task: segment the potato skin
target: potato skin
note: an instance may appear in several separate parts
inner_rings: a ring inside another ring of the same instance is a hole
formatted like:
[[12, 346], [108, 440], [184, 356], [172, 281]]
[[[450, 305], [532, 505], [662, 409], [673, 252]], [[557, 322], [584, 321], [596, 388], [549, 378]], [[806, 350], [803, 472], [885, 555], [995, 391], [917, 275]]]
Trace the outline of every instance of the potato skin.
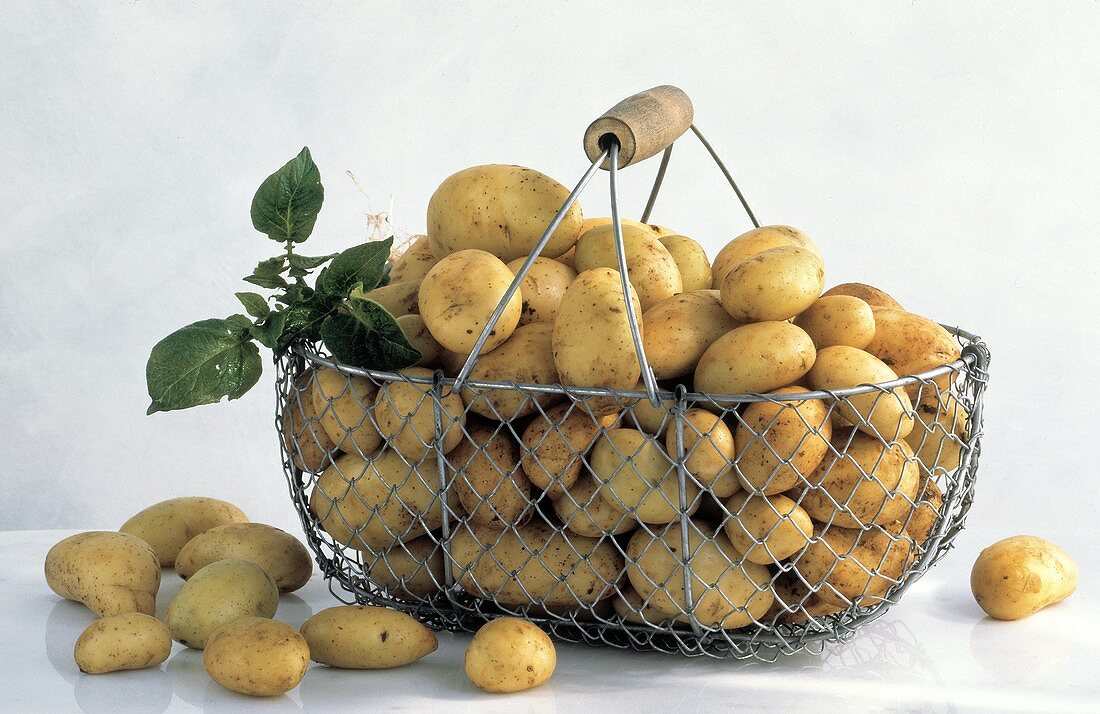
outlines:
[[272, 577], [281, 593], [293, 592], [306, 584], [312, 575], [313, 565], [309, 552], [299, 540], [283, 530], [261, 523], [243, 523], [221, 526], [208, 530], [188, 542], [181, 551], [174, 566], [177, 573], [185, 580], [210, 563], [227, 559], [238, 559], [252, 562], [260, 566]]
[[659, 239], [672, 256], [680, 272], [684, 292], [710, 289], [712, 281], [712, 267], [704, 249], [698, 242], [686, 236], [678, 235], [663, 235]]
[[387, 608], [359, 605], [348, 605], [327, 608], [309, 617], [299, 629], [308, 646], [311, 660], [333, 667], [349, 669], [384, 669], [404, 666], [423, 658], [438, 648], [438, 641], [434, 633], [405, 613]]
[[549, 498], [558, 499], [575, 483], [584, 463], [583, 456], [592, 446], [599, 434], [599, 424], [595, 418], [581, 407], [565, 404], [550, 409], [545, 417], [539, 416], [532, 420], [525, 429], [522, 435], [523, 448], [520, 463], [531, 482], [539, 488], [544, 490]]
[[261, 617], [244, 617], [219, 627], [211, 634], [203, 658], [204, 667], [212, 679], [227, 689], [252, 696], [273, 696], [287, 692], [296, 687], [304, 676], [310, 660], [309, 648], [303, 636], [285, 623]]
[[[567, 187], [539, 172], [525, 167], [504, 165], [483, 165], [464, 169], [445, 179], [429, 200], [427, 212], [427, 231], [435, 255], [442, 257], [466, 249], [478, 249], [491, 253], [505, 262], [529, 255], [569, 194]], [[583, 217], [579, 203], [573, 203], [540, 255], [550, 257], [560, 256], [575, 244], [580, 234]]]
[[532, 623], [518, 618], [499, 617], [483, 625], [475, 634], [465, 654], [464, 663], [466, 674], [471, 683], [483, 691], [503, 693], [521, 691], [535, 687], [547, 681], [553, 674], [557, 661], [555, 648], [548, 635]]
[[[479, 356], [470, 375], [470, 380], [512, 382], [519, 384], [550, 385], [559, 383], [559, 375], [554, 359], [552, 344], [553, 325], [549, 323], [532, 323], [517, 328], [510, 338], [498, 347]], [[460, 394], [469, 410], [488, 419], [509, 421], [536, 413], [540, 404], [545, 408], [562, 400], [561, 395], [519, 391], [515, 389], [496, 389], [477, 387], [461, 389]]]
[[823, 297], [843, 295], [859, 298], [872, 307], [883, 307], [899, 309], [904, 309], [900, 303], [882, 290], [863, 283], [845, 283], [833, 287], [823, 293]]
[[855, 297], [840, 295], [819, 298], [796, 318], [794, 322], [809, 334], [817, 349], [835, 345], [845, 345], [861, 349], [865, 349], [875, 336], [876, 324], [872, 308], [865, 302]]
[[[623, 224], [622, 231], [629, 280], [644, 310], [673, 295], [683, 292], [683, 283], [678, 266], [672, 255], [651, 230]], [[602, 268], [617, 270], [619, 266], [613, 228], [609, 225], [602, 225], [585, 232], [577, 243], [574, 263], [577, 270], [581, 272]]]
[[722, 306], [719, 291], [707, 289], [679, 294], [657, 303], [642, 315], [644, 352], [657, 379], [669, 379], [691, 375], [704, 352], [718, 339], [742, 324], [730, 316]]
[[419, 292], [422, 283], [410, 281], [402, 282], [391, 282], [386, 285], [375, 288], [361, 295], [353, 292], [353, 296], [371, 300], [380, 304], [394, 317], [419, 314]]
[[931, 536], [932, 531], [937, 521], [944, 512], [944, 494], [936, 482], [923, 474], [920, 483], [918, 505], [904, 522], [904, 526], [906, 531], [918, 546], [924, 547]]
[[742, 553], [749, 562], [765, 565], [776, 564], [795, 554], [807, 545], [813, 532], [813, 525], [809, 514], [791, 499], [781, 495], [765, 496], [743, 493], [735, 495], [725, 503], [731, 515], [723, 525], [726, 534], [736, 551]]
[[191, 648], [204, 649], [211, 633], [222, 625], [246, 616], [273, 618], [279, 604], [279, 591], [273, 579], [258, 564], [238, 559], [228, 559], [214, 562], [197, 571], [186, 583], [169, 605], [165, 614], [165, 622], [174, 639]]
[[598, 495], [598, 483], [588, 474], [583, 474], [566, 492], [564, 496], [552, 502], [554, 511], [567, 529], [582, 536], [597, 537], [604, 535], [616, 535], [632, 531], [638, 527], [638, 522], [624, 511]]
[[[435, 410], [431, 384], [394, 380], [383, 385], [376, 397], [374, 407], [374, 418], [378, 431], [387, 441], [388, 446], [414, 462], [432, 450], [435, 437]], [[462, 434], [461, 426], [465, 423], [465, 407], [460, 396], [444, 389], [440, 399], [444, 414], [442, 423], [444, 451], [448, 452], [459, 444]], [[404, 376], [421, 378], [430, 377], [433, 372], [424, 368], [408, 368], [398, 372]]]
[[[553, 323], [562, 298], [567, 288], [578, 275], [575, 269], [557, 259], [537, 257], [521, 283], [522, 309], [519, 326], [534, 323]], [[507, 266], [516, 276], [526, 260], [525, 256], [508, 262]]]
[[[828, 451], [833, 428], [828, 409], [823, 400], [809, 400], [776, 402], [762, 401], [749, 404], [744, 411], [735, 431], [739, 477], [745, 489], [767, 495], [779, 494], [803, 482], [812, 474]], [[804, 393], [806, 389], [799, 387], [785, 387], [769, 393], [776, 396]]]
[[467, 428], [468, 435], [447, 458], [455, 470], [452, 487], [467, 514], [467, 518], [472, 522], [501, 529], [526, 522], [532, 515], [532, 484], [519, 466], [518, 446], [511, 440], [506, 429], [499, 431], [485, 424], [472, 424]]
[[398, 599], [416, 599], [423, 598], [440, 590], [444, 582], [443, 547], [428, 534], [392, 547], [385, 548], [385, 556], [369, 551], [365, 552], [363, 560], [368, 579], [373, 583], [388, 588]]
[[[716, 415], [704, 409], [692, 408], [683, 413], [682, 443], [685, 469], [705, 489], [718, 498], [727, 498], [741, 488], [733, 468], [733, 461], [735, 453], [735, 439], [728, 426]], [[666, 429], [665, 446], [669, 455], [677, 454], [676, 444], [677, 438], [674, 422]]]
[[311, 369], [306, 369], [295, 381], [295, 388], [290, 392], [289, 401], [283, 414], [280, 426], [284, 445], [294, 465], [303, 471], [310, 473], [321, 472], [330, 462], [330, 457], [336, 446], [320, 423], [319, 414], [314, 406], [311, 387], [315, 372]]
[[1046, 607], [1064, 600], [1076, 590], [1079, 580], [1079, 569], [1068, 553], [1050, 541], [1035, 536], [1021, 535], [1007, 538], [990, 545], [979, 554], [971, 573], [972, 592], [978, 604], [990, 617], [1000, 620], [1016, 620], [1029, 616]]
[[[419, 311], [433, 337], [446, 349], [462, 354], [470, 353], [498, 304], [506, 293], [515, 276], [501, 260], [489, 253], [479, 250], [461, 250], [442, 259], [428, 272], [419, 288]], [[511, 297], [483, 347], [483, 351], [490, 351], [508, 339], [518, 325], [522, 309], [522, 298], [518, 289]]]
[[248, 516], [237, 506], [218, 499], [203, 497], [183, 497], [163, 501], [143, 509], [125, 522], [118, 531], [139, 537], [150, 545], [162, 567], [172, 567], [180, 550], [191, 538], [211, 528], [232, 523], [248, 522]]
[[776, 225], [756, 228], [734, 238], [717, 254], [712, 264], [712, 289], [720, 289], [727, 274], [741, 262], [763, 251], [782, 246], [794, 246], [806, 249], [820, 257], [821, 253], [816, 245], [805, 233], [789, 226]]
[[310, 398], [321, 427], [335, 447], [346, 453], [357, 453], [364, 456], [368, 456], [378, 450], [382, 443], [382, 437], [375, 426], [370, 414], [378, 391], [378, 386], [368, 378], [345, 374], [329, 367], [316, 370], [311, 389]]
[[794, 560], [796, 569], [823, 603], [847, 607], [851, 603], [867, 606], [880, 602], [886, 591], [898, 581], [909, 564], [912, 554], [912, 541], [898, 528], [899, 537], [893, 541], [890, 533], [880, 528], [864, 530], [816, 526], [809, 547]]
[[968, 438], [969, 413], [959, 400], [949, 393], [937, 394], [925, 390], [915, 408], [916, 423], [913, 429], [905, 438], [929, 473], [940, 474], [953, 471], [960, 465], [963, 445]]
[[438, 260], [432, 248], [430, 239], [425, 235], [416, 238], [401, 255], [393, 261], [389, 276], [390, 283], [419, 283]]
[[721, 394], [764, 393], [792, 384], [808, 372], [815, 363], [816, 355], [811, 339], [802, 329], [788, 322], [770, 321], [743, 325], [727, 333], [713, 343], [701, 357], [695, 371], [694, 384], [697, 391]]
[[395, 319], [409, 343], [421, 353], [421, 358], [414, 366], [425, 367], [435, 365], [440, 358], [444, 349], [428, 330], [421, 315], [403, 315]]
[[[625, 511], [642, 522], [654, 524], [668, 523], [680, 518], [679, 479], [675, 466], [658, 439], [633, 429], [618, 428], [609, 430], [598, 438], [589, 457], [589, 466], [598, 488], [598, 495], [613, 507]], [[699, 487], [691, 480], [686, 481], [687, 513], [691, 514], [700, 506]]]
[[754, 322], [790, 319], [807, 309], [819, 297], [824, 285], [824, 267], [820, 258], [808, 250], [794, 246], [780, 246], [757, 254], [734, 266], [727, 274], [720, 287], [720, 297], [723, 306], [732, 317], [741, 322]]
[[[912, 403], [904, 388], [897, 387], [887, 393], [876, 390], [849, 397], [837, 403], [836, 412], [865, 432], [889, 440], [906, 437], [913, 429]], [[816, 361], [806, 376], [806, 382], [813, 390], [833, 390], [865, 384], [883, 383], [897, 379], [897, 374], [882, 361], [865, 351], [842, 345], [835, 345], [818, 351]]]
[[146, 614], [131, 612], [99, 618], [86, 628], [77, 641], [74, 648], [74, 658], [81, 672], [88, 674], [101, 674], [116, 671], [148, 668], [157, 666], [167, 659], [171, 651], [172, 641], [168, 628], [156, 618]]
[[[958, 343], [947, 330], [933, 321], [902, 310], [881, 307], [873, 309], [876, 326], [875, 338], [866, 346], [866, 351], [880, 359], [900, 376], [917, 374], [954, 361], [960, 357], [961, 349]], [[949, 388], [953, 375], [949, 373], [934, 379], [940, 391], [945, 391]], [[906, 390], [911, 398], [916, 398], [921, 390], [921, 383], [906, 385]]]
[[156, 598], [161, 576], [161, 567], [154, 551], [144, 540], [132, 534], [102, 531], [93, 531], [73, 535], [55, 544], [46, 555], [44, 568], [47, 585], [59, 596], [82, 603], [100, 617], [132, 612], [155, 615]]

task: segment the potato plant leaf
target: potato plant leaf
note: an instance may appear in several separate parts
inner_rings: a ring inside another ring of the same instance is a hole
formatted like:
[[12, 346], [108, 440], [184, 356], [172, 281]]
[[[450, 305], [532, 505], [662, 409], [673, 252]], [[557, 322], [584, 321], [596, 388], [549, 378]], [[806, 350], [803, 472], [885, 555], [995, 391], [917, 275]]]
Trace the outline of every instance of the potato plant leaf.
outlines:
[[335, 256], [332, 261], [319, 275], [317, 281], [318, 289], [332, 296], [346, 297], [355, 285], [362, 283], [367, 292], [380, 284], [386, 272], [386, 264], [390, 254], [393, 237], [384, 240], [365, 243], [348, 249]]
[[312, 232], [324, 198], [324, 193], [318, 168], [312, 159], [308, 148], [303, 148], [299, 154], [263, 182], [254, 196], [251, 207], [251, 216], [254, 227], [275, 241], [296, 243], [306, 240]]
[[325, 319], [320, 328], [320, 336], [329, 352], [339, 361], [352, 366], [387, 371], [402, 369], [413, 365], [421, 359], [421, 353], [410, 344], [394, 318], [380, 305], [374, 301], [351, 298], [344, 305], [345, 312], [334, 312]]
[[147, 413], [176, 410], [220, 401], [224, 397], [237, 399], [249, 390], [258, 380], [262, 372], [262, 365], [258, 350], [246, 328], [235, 319], [206, 319], [180, 328], [157, 343], [150, 354], [146, 370], [147, 385], [151, 402]]
[[270, 307], [264, 297], [256, 293], [250, 292], [236, 292], [235, 295], [245, 308], [246, 312], [256, 318], [265, 318], [271, 311]]

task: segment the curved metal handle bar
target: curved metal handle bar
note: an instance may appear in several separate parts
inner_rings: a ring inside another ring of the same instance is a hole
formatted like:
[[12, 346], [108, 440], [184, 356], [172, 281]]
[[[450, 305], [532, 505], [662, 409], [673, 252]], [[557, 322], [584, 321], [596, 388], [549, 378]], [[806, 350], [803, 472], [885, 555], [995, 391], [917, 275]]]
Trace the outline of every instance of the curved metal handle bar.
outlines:
[[715, 162], [736, 194], [751, 221], [756, 228], [760, 228], [760, 224], [741, 191], [727, 168], [713, 147], [695, 124], [690, 125], [690, 129], [704, 146]]
[[641, 223], [647, 223], [649, 219], [660, 189], [662, 185], [672, 153], [674, 145], [674, 143], [668, 146], [663, 152], [661, 161], [643, 213], [640, 219]]

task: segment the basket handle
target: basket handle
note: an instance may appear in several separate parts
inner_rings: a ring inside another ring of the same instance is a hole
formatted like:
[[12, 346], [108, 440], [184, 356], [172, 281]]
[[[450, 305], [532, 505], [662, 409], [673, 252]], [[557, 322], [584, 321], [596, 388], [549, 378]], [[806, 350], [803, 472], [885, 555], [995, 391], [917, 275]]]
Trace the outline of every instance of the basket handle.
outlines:
[[[694, 116], [692, 101], [684, 91], [672, 85], [660, 85], [628, 97], [611, 108], [589, 125], [584, 134], [584, 149], [590, 161], [594, 161], [609, 149], [609, 140], [613, 138], [619, 144], [618, 168], [623, 168], [651, 157], [665, 150], [691, 127]], [[600, 167], [609, 171], [611, 161], [607, 157]]]

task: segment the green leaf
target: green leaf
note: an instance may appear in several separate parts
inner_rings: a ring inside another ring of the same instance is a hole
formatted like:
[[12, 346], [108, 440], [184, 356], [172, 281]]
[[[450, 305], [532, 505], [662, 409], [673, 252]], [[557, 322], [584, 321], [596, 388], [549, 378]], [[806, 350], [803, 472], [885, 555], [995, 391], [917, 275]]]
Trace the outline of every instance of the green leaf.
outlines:
[[151, 401], [147, 413], [175, 410], [217, 402], [224, 398], [237, 399], [255, 385], [263, 370], [258, 350], [245, 328], [233, 319], [207, 319], [183, 327], [163, 339], [153, 347], [146, 368], [147, 386]]
[[357, 283], [362, 283], [366, 292], [377, 287], [385, 274], [385, 267], [389, 257], [393, 239], [391, 237], [384, 240], [369, 242], [346, 250], [337, 255], [318, 277], [317, 284], [318, 289], [331, 295], [346, 297], [350, 291]]
[[282, 242], [301, 242], [307, 239], [312, 232], [324, 198], [319, 171], [312, 159], [308, 148], [303, 148], [299, 154], [263, 182], [254, 196], [251, 207], [251, 216], [254, 227], [274, 240]]
[[279, 275], [271, 276], [252, 275], [244, 278], [245, 281], [263, 288], [270, 289], [276, 289], [288, 287], [287, 281]]
[[422, 354], [410, 344], [394, 318], [378, 303], [368, 300], [351, 299], [345, 304], [348, 314], [334, 312], [325, 319], [320, 328], [320, 335], [330, 353], [342, 363], [357, 367], [387, 371], [396, 370], [411, 366], [420, 360]]
[[272, 311], [264, 297], [256, 293], [250, 292], [236, 292], [235, 295], [245, 308], [248, 313], [256, 318], [264, 318]]
[[290, 255], [289, 260], [290, 267], [305, 270], [310, 270], [322, 265], [338, 255], [336, 253], [327, 255], [314, 257], [295, 254]]
[[253, 321], [245, 315], [239, 314], [234, 314], [225, 319], [240, 326], [240, 328], [247, 331], [253, 326]]
[[286, 269], [286, 255], [281, 255], [259, 262], [253, 272], [254, 276], [267, 277], [273, 277], [281, 274]]
[[276, 350], [279, 346], [281, 337], [285, 328], [288, 316], [288, 311], [277, 311], [269, 314], [263, 321], [252, 326], [249, 331], [252, 337], [269, 349]]

